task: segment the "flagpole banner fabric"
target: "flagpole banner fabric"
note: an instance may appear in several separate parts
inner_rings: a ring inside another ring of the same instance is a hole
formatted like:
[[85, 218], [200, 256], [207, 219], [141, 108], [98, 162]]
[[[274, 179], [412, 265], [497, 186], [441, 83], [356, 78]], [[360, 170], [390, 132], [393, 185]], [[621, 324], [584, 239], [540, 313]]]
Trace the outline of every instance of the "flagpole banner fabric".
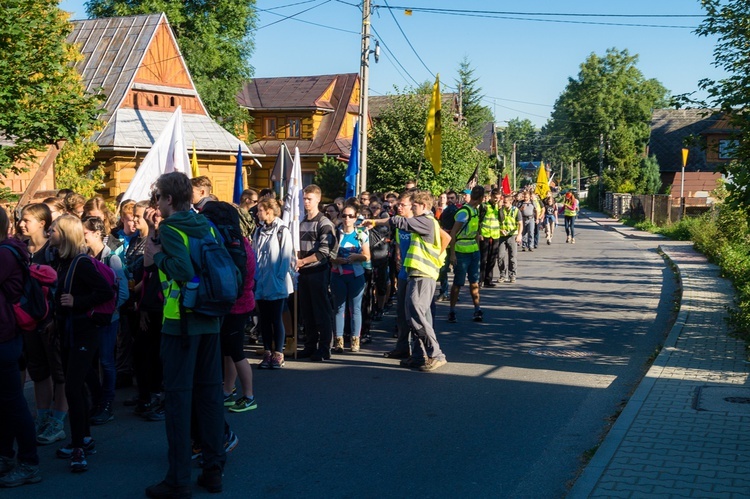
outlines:
[[549, 186], [547, 174], [546, 169], [543, 162], [540, 165], [537, 178], [536, 185], [536, 191], [537, 195], [543, 198], [546, 197], [549, 191]]
[[195, 141], [193, 141], [192, 148], [191, 166], [191, 170], [192, 178], [196, 178], [196, 177], [200, 176], [196, 150]]
[[465, 188], [465, 190], [470, 190], [474, 188], [478, 183], [479, 177], [479, 164], [477, 164], [473, 173], [467, 182]]
[[286, 186], [286, 195], [283, 209], [282, 220], [291, 231], [295, 253], [300, 249], [299, 231], [300, 219], [301, 215], [304, 211], [302, 189], [301, 163], [298, 149], [296, 146], [291, 173]]
[[356, 196], [356, 189], [357, 177], [359, 170], [359, 122], [356, 122], [354, 128], [354, 132], [351, 149], [345, 176], [345, 180], [347, 185], [345, 197], [347, 199]]
[[282, 143], [280, 150], [270, 176], [270, 180], [273, 182], [277, 182], [288, 183], [289, 179], [292, 174], [293, 162], [291, 155], [286, 145]]
[[241, 143], [238, 147], [235, 173], [233, 193], [233, 197], [232, 202], [237, 205], [239, 205], [241, 196], [244, 189], [244, 172], [242, 154]]
[[503, 177], [502, 184], [502, 191], [504, 195], [508, 195], [511, 194], [511, 190], [509, 178], [507, 174]]
[[432, 165], [436, 175], [438, 175], [442, 169], [441, 150], [441, 98], [439, 82], [439, 74], [437, 74], [431, 97], [426, 126], [425, 141], [425, 157]]
[[123, 196], [123, 200], [131, 199], [137, 201], [148, 200], [155, 182], [161, 174], [176, 171], [182, 172], [191, 177], [190, 159], [188, 155], [188, 148], [185, 140], [181, 107], [179, 105], [143, 160]]

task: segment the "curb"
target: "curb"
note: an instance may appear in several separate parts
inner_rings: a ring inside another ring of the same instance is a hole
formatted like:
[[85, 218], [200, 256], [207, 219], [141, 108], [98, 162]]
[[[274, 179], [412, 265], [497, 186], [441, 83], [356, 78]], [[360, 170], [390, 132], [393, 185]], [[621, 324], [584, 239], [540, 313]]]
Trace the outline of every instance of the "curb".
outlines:
[[[683, 281], [679, 267], [663, 249], [660, 244], [659, 251], [669, 262], [679, 280], [680, 294], [680, 311], [664, 343], [661, 351], [650, 368], [644, 376], [623, 410], [588, 464], [565, 497], [572, 499], [582, 499], [590, 496], [636, 418], [646, 399], [667, 365], [679, 337], [689, 317], [689, 313], [683, 305], [684, 294]], [[596, 221], [589, 217], [595, 223], [600, 226]]]

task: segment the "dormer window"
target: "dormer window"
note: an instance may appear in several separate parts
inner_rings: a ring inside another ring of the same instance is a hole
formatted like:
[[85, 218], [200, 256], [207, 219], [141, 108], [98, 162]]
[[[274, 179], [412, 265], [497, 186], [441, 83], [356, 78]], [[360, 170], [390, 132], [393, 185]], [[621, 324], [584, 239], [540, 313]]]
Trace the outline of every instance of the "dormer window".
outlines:
[[269, 138], [276, 138], [276, 118], [264, 118], [263, 127], [263, 136]]
[[738, 140], [734, 139], [724, 139], [719, 141], [719, 159], [725, 160], [734, 159], [736, 158], [736, 151], [739, 145]]

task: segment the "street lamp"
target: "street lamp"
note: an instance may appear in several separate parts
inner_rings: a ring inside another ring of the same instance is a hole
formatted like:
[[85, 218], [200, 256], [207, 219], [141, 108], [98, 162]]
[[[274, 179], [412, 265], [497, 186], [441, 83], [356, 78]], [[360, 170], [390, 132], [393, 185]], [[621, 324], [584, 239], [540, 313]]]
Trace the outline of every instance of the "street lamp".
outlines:
[[681, 214], [680, 219], [684, 218], [685, 206], [684, 192], [685, 170], [686, 165], [689, 153], [689, 148], [682, 148], [681, 153], [682, 151], [682, 158], [681, 181], [680, 197], [681, 205]]

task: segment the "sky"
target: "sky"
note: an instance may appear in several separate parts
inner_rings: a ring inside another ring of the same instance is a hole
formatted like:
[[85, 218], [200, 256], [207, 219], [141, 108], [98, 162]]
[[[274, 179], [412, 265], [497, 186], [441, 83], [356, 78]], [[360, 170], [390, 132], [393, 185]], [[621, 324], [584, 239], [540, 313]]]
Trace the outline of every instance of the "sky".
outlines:
[[[372, 49], [377, 39], [381, 45], [379, 63], [370, 58], [370, 95], [392, 94], [428, 81], [432, 82], [438, 72], [444, 92], [456, 91], [457, 69], [466, 56], [484, 96], [483, 103], [493, 111], [498, 126], [503, 127], [511, 118], [529, 119], [539, 128], [547, 121], [555, 101], [564, 90], [569, 78], [577, 76], [581, 64], [592, 52], [603, 57], [609, 47], [639, 55], [638, 67], [646, 78], [657, 78], [673, 95], [696, 92], [695, 97], [706, 97], [698, 89], [698, 81], [704, 78], [720, 79], [724, 74], [712, 65], [715, 39], [696, 36], [693, 31], [700, 21], [703, 12], [698, 0], [610, 0], [605, 2], [585, 0], [514, 0], [372, 0], [374, 10], [371, 20]], [[256, 77], [299, 76], [359, 72], [362, 15], [361, 0], [257, 0], [258, 20], [254, 38], [255, 48], [250, 61]], [[86, 19], [84, 0], [62, 0], [59, 7], [72, 13], [72, 19]]]

